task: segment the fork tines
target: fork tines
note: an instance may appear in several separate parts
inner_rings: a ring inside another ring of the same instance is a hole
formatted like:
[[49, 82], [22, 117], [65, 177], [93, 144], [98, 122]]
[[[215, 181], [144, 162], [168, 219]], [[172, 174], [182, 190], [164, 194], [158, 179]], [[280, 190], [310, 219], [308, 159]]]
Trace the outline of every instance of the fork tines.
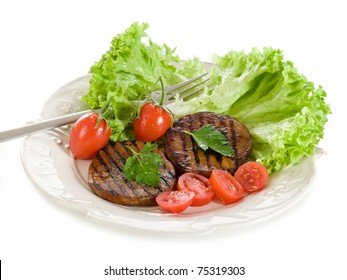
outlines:
[[[170, 102], [174, 100], [176, 95], [179, 95], [183, 100], [187, 100], [196, 96], [202, 92], [206, 87], [210, 87], [212, 83], [206, 83], [211, 79], [208, 77], [201, 79], [206, 76], [208, 73], [204, 73], [193, 78], [178, 84], [169, 87], [164, 90], [164, 91], [166, 95], [165, 100], [166, 102]], [[200, 81], [198, 80], [203, 79]]]

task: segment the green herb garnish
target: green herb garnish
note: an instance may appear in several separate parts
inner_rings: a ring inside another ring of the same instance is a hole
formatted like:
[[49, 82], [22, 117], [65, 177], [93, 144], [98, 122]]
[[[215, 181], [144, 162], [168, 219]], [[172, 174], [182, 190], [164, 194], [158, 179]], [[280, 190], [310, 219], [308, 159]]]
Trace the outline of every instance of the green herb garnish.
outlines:
[[135, 179], [139, 184], [143, 184], [153, 186], [157, 186], [160, 182], [160, 173], [159, 166], [162, 166], [164, 163], [160, 155], [152, 151], [158, 146], [153, 143], [147, 142], [141, 151], [139, 152], [134, 151], [130, 146], [126, 147], [131, 150], [133, 154], [133, 156], [127, 158], [126, 162], [124, 166], [124, 173], [127, 180], [131, 180]]
[[193, 132], [184, 131], [187, 133], [192, 136], [195, 141], [198, 145], [199, 147], [205, 151], [209, 148], [223, 155], [228, 156], [234, 156], [235, 152], [232, 146], [228, 145], [228, 141], [224, 134], [213, 126], [211, 125], [206, 125], [197, 130]]

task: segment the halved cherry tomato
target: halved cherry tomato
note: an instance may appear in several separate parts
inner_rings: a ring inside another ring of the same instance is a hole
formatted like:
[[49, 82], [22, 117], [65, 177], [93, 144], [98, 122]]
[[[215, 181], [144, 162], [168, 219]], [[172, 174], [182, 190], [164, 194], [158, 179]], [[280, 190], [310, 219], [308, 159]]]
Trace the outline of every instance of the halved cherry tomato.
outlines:
[[152, 142], [160, 139], [164, 135], [171, 125], [172, 119], [171, 114], [162, 107], [151, 103], [147, 103], [141, 108], [139, 117], [136, 118], [133, 123], [133, 128], [136, 140], [147, 142]]
[[201, 175], [193, 173], [185, 173], [179, 177], [178, 182], [177, 188], [179, 191], [190, 192], [194, 192], [195, 194], [191, 206], [202, 206], [207, 204], [213, 199], [214, 195], [211, 184], [210, 185], [209, 179]]
[[171, 191], [161, 192], [156, 198], [156, 201], [160, 208], [162, 208], [164, 211], [177, 214], [182, 212], [190, 206], [192, 202], [194, 197], [194, 193], [193, 192]]
[[258, 191], [264, 187], [268, 179], [268, 172], [265, 166], [258, 162], [252, 161], [250, 161], [240, 166], [235, 173], [235, 178], [243, 187], [247, 192], [254, 192]]
[[224, 204], [230, 204], [235, 202], [243, 198], [246, 194], [240, 183], [236, 180], [232, 174], [227, 171], [223, 170], [216, 169], [212, 171], [210, 178], [210, 182], [212, 186], [214, 193], [221, 199]]
[[105, 120], [103, 118], [98, 124], [99, 115], [93, 112], [85, 115], [78, 119], [72, 128], [69, 141], [70, 143], [70, 149], [72, 153], [76, 159], [89, 159], [96, 155], [98, 151], [106, 145], [110, 137], [111, 133], [111, 129], [109, 129]]

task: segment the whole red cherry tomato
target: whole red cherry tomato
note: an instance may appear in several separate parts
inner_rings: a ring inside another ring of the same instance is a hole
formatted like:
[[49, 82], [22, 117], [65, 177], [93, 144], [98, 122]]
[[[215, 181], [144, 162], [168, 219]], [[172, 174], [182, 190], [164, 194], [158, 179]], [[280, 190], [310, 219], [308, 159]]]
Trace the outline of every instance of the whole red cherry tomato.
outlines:
[[136, 140], [147, 142], [152, 142], [157, 140], [161, 138], [166, 132], [170, 127], [172, 122], [172, 118], [170, 113], [162, 107], [149, 102], [147, 103], [141, 108], [139, 116], [134, 120], [133, 127], [134, 132]]
[[93, 112], [85, 115], [78, 119], [72, 128], [70, 135], [70, 149], [72, 153], [76, 159], [89, 159], [96, 155], [98, 151], [106, 145], [109, 140], [111, 133], [111, 129], [109, 129], [106, 122], [103, 118], [98, 124], [99, 115]]

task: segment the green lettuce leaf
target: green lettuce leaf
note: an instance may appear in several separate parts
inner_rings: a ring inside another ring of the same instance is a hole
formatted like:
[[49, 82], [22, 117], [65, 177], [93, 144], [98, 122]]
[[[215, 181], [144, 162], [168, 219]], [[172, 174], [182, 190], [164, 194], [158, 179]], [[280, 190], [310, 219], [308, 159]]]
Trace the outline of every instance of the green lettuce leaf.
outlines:
[[[215, 86], [213, 91], [206, 90], [200, 96], [184, 101], [177, 96], [175, 102], [166, 107], [177, 117], [201, 111], [211, 111], [217, 113], [230, 115], [245, 124], [251, 132], [253, 139], [252, 159], [262, 162], [270, 173], [280, 170], [288, 165], [298, 163], [305, 157], [313, 155], [316, 147], [323, 135], [325, 124], [331, 111], [325, 101], [326, 93], [321, 86], [317, 87], [304, 76], [298, 73], [292, 62], [285, 60], [282, 51], [266, 47], [261, 51], [255, 48], [250, 53], [231, 51], [223, 56], [214, 55], [213, 59], [216, 65], [211, 71], [211, 80]], [[181, 62], [175, 51], [166, 45], [158, 45], [149, 38], [146, 32], [148, 24], [133, 23], [125, 32], [114, 37], [109, 50], [104, 53], [99, 61], [90, 67], [91, 76], [89, 90], [82, 98], [91, 109], [101, 109], [101, 113], [112, 129], [111, 141], [133, 139], [132, 124], [137, 112], [136, 101], [146, 100], [152, 91], [160, 88], [160, 84], [155, 82], [161, 77], [165, 86], [175, 84], [204, 72], [203, 62], [196, 58], [185, 62]]]
[[136, 106], [133, 101], [145, 100], [151, 92], [160, 88], [160, 84], [155, 82], [161, 77], [165, 86], [178, 83], [189, 78], [193, 77], [200, 72], [202, 63], [196, 59], [185, 63], [179, 67], [177, 66], [180, 62], [178, 55], [175, 54], [175, 49], [172, 49], [166, 45], [159, 45], [153, 42], [147, 35], [146, 30], [149, 26], [147, 23], [139, 24], [135, 22], [127, 29], [122, 33], [114, 37], [111, 43], [110, 49], [103, 54], [100, 60], [92, 65], [90, 69], [91, 76], [88, 93], [82, 97], [83, 101], [92, 109], [97, 109], [102, 108], [102, 116], [112, 128], [111, 141], [133, 139], [132, 123], [136, 115]]
[[326, 93], [321, 86], [317, 87], [297, 71], [292, 62], [284, 60], [282, 51], [269, 48], [264, 48], [262, 52], [255, 48], [249, 53], [232, 51], [223, 56], [214, 56], [214, 60], [217, 66], [211, 72], [211, 78], [215, 85], [215, 89], [211, 92], [206, 91], [200, 96], [185, 102], [178, 99], [168, 107], [176, 115], [184, 115], [200, 111], [212, 111], [217, 113], [230, 115], [245, 124], [249, 129], [253, 138], [252, 158], [264, 164], [270, 173], [280, 170], [289, 164], [297, 164], [305, 157], [313, 155], [317, 144], [323, 136], [324, 126], [331, 111], [325, 101]]

